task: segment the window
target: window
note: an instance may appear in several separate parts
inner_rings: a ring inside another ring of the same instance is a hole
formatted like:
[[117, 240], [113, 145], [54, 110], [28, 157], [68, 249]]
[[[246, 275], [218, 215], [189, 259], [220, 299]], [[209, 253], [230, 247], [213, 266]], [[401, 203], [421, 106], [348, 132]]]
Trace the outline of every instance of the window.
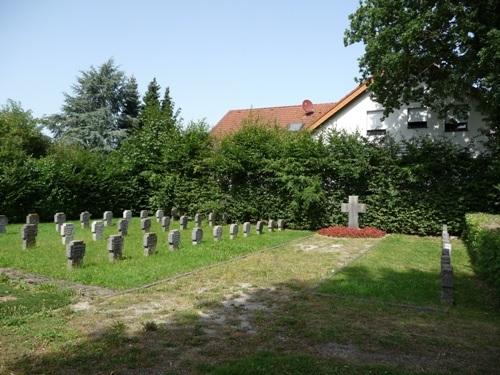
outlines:
[[416, 129], [427, 128], [427, 109], [423, 108], [408, 108], [408, 129]]
[[376, 110], [372, 111], [367, 111], [367, 135], [370, 136], [385, 135], [386, 133], [384, 122], [381, 120], [383, 116], [383, 110]]
[[288, 124], [288, 130], [293, 132], [298, 131], [302, 129], [303, 125], [302, 123], [292, 123]]
[[467, 131], [468, 129], [468, 116], [467, 114], [463, 116], [449, 115], [448, 115], [446, 120], [445, 123], [445, 132], [456, 132]]

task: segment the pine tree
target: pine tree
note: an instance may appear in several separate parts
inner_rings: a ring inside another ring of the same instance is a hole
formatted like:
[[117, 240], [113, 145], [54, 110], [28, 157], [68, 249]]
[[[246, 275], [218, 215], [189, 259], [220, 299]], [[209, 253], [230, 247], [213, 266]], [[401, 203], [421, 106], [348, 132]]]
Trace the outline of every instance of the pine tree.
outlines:
[[130, 133], [130, 131], [138, 126], [138, 119], [140, 108], [140, 102], [137, 81], [133, 75], [127, 82], [124, 88], [124, 101], [123, 108], [119, 124], [119, 128], [125, 130]]
[[161, 89], [155, 78], [149, 83], [149, 84], [146, 92], [143, 99], [144, 104], [143, 105], [143, 110], [155, 108], [155, 109], [160, 110], [160, 89]]

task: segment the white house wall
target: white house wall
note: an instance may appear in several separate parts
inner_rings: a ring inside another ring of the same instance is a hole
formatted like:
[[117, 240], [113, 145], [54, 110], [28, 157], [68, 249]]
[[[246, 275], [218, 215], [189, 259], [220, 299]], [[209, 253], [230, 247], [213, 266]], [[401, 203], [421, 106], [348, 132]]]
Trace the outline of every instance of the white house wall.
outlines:
[[[468, 121], [468, 130], [456, 132], [444, 132], [444, 119], [438, 119], [437, 114], [428, 111], [427, 120], [427, 128], [417, 129], [408, 129], [408, 108], [415, 108], [419, 105], [411, 105], [405, 106], [391, 113], [383, 122], [383, 128], [385, 128], [387, 133], [399, 141], [403, 139], [429, 135], [435, 139], [446, 138], [462, 146], [470, 146], [473, 140], [475, 144], [474, 149], [478, 150], [483, 149], [478, 141], [485, 140], [484, 136], [480, 133], [479, 129], [486, 126], [480, 113], [472, 108]], [[380, 104], [371, 99], [369, 94], [365, 92], [334, 115], [315, 131], [315, 135], [319, 135], [332, 129], [339, 131], [345, 131], [349, 133], [359, 132], [362, 136], [367, 136], [368, 118], [367, 111], [382, 110], [383, 108]]]

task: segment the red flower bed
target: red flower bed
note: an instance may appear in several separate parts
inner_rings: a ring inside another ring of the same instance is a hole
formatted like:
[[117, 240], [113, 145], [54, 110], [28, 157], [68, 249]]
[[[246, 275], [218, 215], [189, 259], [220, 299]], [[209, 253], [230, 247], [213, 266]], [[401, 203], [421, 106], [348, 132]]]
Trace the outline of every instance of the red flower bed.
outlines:
[[379, 229], [372, 227], [366, 227], [358, 229], [341, 226], [333, 226], [331, 227], [323, 228], [318, 231], [319, 234], [332, 237], [342, 237], [365, 238], [379, 238], [384, 236], [385, 232]]

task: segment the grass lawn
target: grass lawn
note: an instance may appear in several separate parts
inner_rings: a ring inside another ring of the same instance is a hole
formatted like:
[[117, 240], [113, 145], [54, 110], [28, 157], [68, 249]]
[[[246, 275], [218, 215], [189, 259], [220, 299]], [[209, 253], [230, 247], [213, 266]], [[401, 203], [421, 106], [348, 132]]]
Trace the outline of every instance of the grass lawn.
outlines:
[[[46, 223], [40, 224], [36, 247], [26, 250], [21, 247], [20, 224], [8, 225], [6, 234], [0, 234], [0, 267], [11, 267], [57, 278], [118, 289], [125, 289], [146, 284], [154, 281], [218, 262], [308, 235], [311, 232], [303, 231], [264, 232], [261, 236], [256, 234], [253, 226], [251, 235], [245, 239], [241, 233], [235, 240], [229, 240], [228, 226], [224, 226], [223, 239], [216, 243], [212, 238], [211, 227], [203, 226], [204, 238], [202, 244], [195, 246], [191, 244], [192, 221], [187, 230], [182, 231], [180, 251], [168, 251], [167, 234], [153, 218], [151, 231], [158, 234], [157, 254], [146, 258], [143, 254], [142, 239], [143, 235], [138, 218], [134, 218], [129, 225], [129, 234], [125, 239], [123, 260], [115, 263], [109, 263], [107, 248], [107, 236], [117, 233], [116, 220], [114, 226], [105, 228], [104, 239], [99, 241], [93, 241], [90, 229], [85, 230], [80, 228], [79, 222], [74, 222], [76, 230], [74, 240], [84, 240], [87, 245], [83, 268], [67, 270], [65, 248], [55, 229], [55, 224]], [[171, 224], [171, 229], [179, 227], [178, 221]]]

